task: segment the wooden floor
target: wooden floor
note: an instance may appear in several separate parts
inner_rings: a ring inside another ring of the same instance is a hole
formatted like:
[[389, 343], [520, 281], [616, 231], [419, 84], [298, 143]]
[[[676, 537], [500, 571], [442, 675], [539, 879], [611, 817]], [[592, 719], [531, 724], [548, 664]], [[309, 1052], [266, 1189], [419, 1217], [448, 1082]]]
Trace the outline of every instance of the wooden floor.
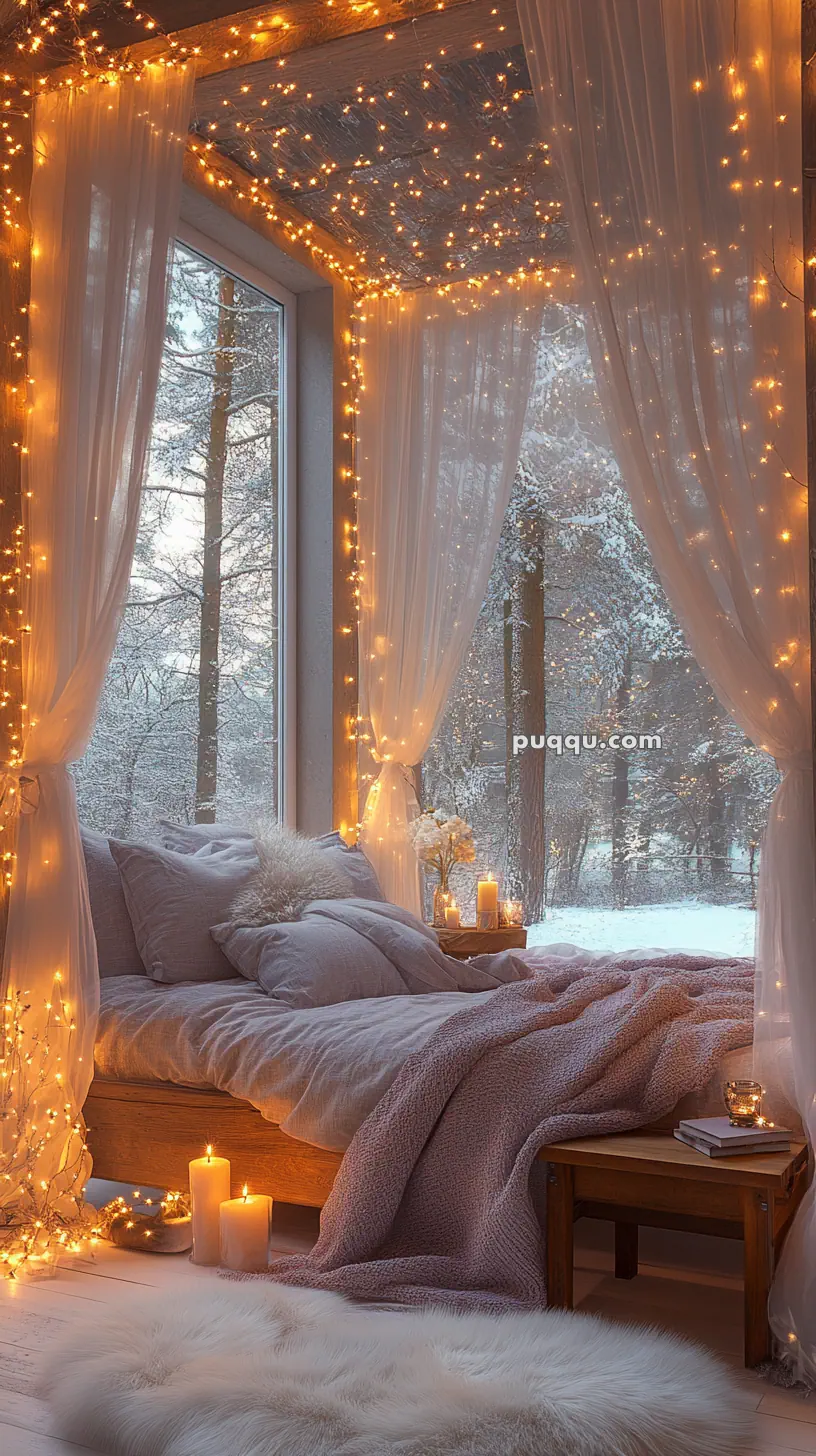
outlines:
[[[742, 1369], [740, 1245], [723, 1240], [642, 1230], [641, 1239], [643, 1271], [632, 1282], [614, 1280], [609, 1226], [584, 1220], [576, 1227], [576, 1308], [615, 1320], [653, 1324], [691, 1336], [718, 1353], [738, 1371], [747, 1404], [758, 1411], [759, 1435], [758, 1456], [791, 1456], [795, 1453], [816, 1453], [816, 1395], [808, 1401], [791, 1392], [770, 1387]], [[194, 1280], [217, 1278], [214, 1271], [193, 1267], [185, 1256], [154, 1256], [117, 1250], [105, 1244], [92, 1259], [78, 1258], [65, 1264], [54, 1279], [0, 1284], [0, 1448], [5, 1456], [81, 1456], [89, 1450], [64, 1441], [54, 1434], [46, 1405], [33, 1394], [38, 1354], [49, 1338], [75, 1320], [86, 1318], [95, 1305], [124, 1302], [143, 1285], [172, 1289]], [[316, 1216], [307, 1210], [282, 1207], [275, 1210], [273, 1243], [281, 1251], [308, 1248], [317, 1232]]]

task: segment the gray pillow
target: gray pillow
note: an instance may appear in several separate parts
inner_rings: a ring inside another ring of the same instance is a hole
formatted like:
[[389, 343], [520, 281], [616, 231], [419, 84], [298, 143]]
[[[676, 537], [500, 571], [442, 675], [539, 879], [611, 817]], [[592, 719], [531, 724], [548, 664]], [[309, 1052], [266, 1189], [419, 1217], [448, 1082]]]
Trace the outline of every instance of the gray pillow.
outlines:
[[81, 827], [81, 837], [85, 861], [93, 926], [96, 939], [100, 978], [145, 973], [145, 968], [139, 953], [117, 866], [110, 849], [108, 839], [103, 834]]
[[338, 833], [334, 832], [319, 837], [316, 841], [330, 858], [334, 866], [350, 878], [354, 887], [353, 894], [355, 898], [366, 899], [385, 903], [386, 899], [373, 866], [363, 851], [359, 846], [347, 846]]
[[247, 828], [230, 824], [214, 823], [175, 824], [166, 820], [160, 820], [158, 827], [160, 843], [165, 847], [181, 853], [194, 853], [209, 845], [226, 845], [235, 841], [254, 841], [254, 832]]
[[214, 926], [211, 932], [234, 967], [248, 979], [257, 981], [270, 997], [297, 1009], [307, 1009], [354, 1000], [407, 994], [405, 983], [397, 970], [373, 943], [349, 927], [307, 913], [300, 921], [248, 928], [228, 923]]
[[[351, 880], [353, 897], [386, 903], [386, 899], [373, 866], [359, 846], [347, 847], [337, 830], [318, 837], [313, 841], [328, 855], [333, 867]], [[164, 820], [160, 822], [161, 841], [165, 846], [183, 853], [196, 853], [209, 844], [219, 849], [237, 841], [242, 847], [255, 838], [253, 831], [244, 827], [223, 823], [179, 825]]]
[[110, 840], [110, 850], [118, 866], [121, 883], [140, 956], [149, 975], [160, 982], [213, 981], [233, 978], [234, 970], [209, 933], [210, 926], [224, 921], [231, 901], [252, 873], [256, 862], [226, 853], [184, 854], [160, 847]]

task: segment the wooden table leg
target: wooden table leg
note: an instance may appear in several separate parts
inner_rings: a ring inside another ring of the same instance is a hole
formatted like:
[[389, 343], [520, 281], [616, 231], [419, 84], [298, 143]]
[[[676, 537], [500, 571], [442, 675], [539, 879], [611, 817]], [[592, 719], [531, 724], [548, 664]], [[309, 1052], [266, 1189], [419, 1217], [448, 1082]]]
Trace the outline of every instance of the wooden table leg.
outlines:
[[573, 1169], [569, 1165], [552, 1163], [547, 1168], [547, 1219], [546, 1236], [547, 1258], [547, 1307], [573, 1309]]
[[774, 1193], [769, 1189], [745, 1188], [743, 1194], [744, 1259], [744, 1310], [745, 1366], [750, 1367], [758, 1365], [771, 1356], [771, 1334], [768, 1318], [768, 1299], [774, 1268], [773, 1228]]
[[615, 1233], [615, 1277], [619, 1279], [632, 1279], [638, 1274], [638, 1260], [639, 1232], [637, 1223], [616, 1220], [614, 1225]]

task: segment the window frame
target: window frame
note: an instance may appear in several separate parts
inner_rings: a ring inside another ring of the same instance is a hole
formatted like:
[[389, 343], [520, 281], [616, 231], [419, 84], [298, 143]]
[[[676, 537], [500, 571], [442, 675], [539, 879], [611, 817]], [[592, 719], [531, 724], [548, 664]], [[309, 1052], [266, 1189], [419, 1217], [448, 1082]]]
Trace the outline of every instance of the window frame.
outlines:
[[277, 491], [279, 559], [278, 568], [277, 737], [277, 809], [279, 822], [293, 828], [297, 822], [295, 749], [297, 728], [297, 624], [296, 615], [297, 593], [297, 295], [280, 284], [274, 275], [258, 268], [209, 234], [184, 220], [183, 211], [173, 239], [258, 290], [282, 308], [280, 379], [284, 405], [279, 410], [278, 458], [280, 463]]

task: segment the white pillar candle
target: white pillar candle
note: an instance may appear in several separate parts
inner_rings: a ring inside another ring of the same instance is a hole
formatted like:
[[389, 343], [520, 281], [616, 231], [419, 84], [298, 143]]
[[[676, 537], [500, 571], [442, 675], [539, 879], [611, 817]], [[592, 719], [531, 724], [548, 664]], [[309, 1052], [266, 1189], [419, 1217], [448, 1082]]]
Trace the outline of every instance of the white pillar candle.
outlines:
[[189, 1162], [189, 1174], [192, 1214], [192, 1245], [191, 1262], [203, 1265], [218, 1265], [220, 1256], [220, 1206], [230, 1193], [230, 1164], [227, 1159], [213, 1156], [212, 1146], [208, 1146], [204, 1157]]
[[456, 929], [460, 928], [460, 910], [454, 901], [451, 905], [445, 907], [445, 928]]
[[220, 1212], [221, 1248], [221, 1265], [235, 1271], [252, 1272], [264, 1269], [268, 1266], [272, 1198], [265, 1195], [250, 1195], [245, 1185], [242, 1197], [222, 1202]]
[[498, 885], [489, 872], [487, 877], [478, 881], [477, 886], [477, 928], [484, 930], [496, 928], [498, 923]]

